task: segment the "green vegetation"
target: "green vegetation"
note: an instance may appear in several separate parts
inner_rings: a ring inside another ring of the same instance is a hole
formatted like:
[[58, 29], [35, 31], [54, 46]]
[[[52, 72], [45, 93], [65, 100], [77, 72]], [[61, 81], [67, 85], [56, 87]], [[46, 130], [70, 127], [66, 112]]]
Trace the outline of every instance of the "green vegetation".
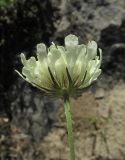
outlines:
[[9, 7], [10, 5], [14, 4], [16, 0], [0, 0], [0, 7]]

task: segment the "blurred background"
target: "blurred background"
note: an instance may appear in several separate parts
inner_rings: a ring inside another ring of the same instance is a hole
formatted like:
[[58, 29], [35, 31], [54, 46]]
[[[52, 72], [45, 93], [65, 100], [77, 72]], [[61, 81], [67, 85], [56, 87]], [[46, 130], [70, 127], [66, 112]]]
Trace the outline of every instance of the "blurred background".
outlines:
[[125, 0], [0, 0], [0, 160], [66, 160], [68, 156], [67, 132], [66, 131], [65, 117], [63, 107], [61, 100], [53, 100], [47, 97], [41, 92], [34, 88], [29, 84], [25, 82], [16, 74], [15, 69], [21, 71], [22, 66], [20, 60], [20, 53], [22, 52], [28, 57], [35, 54], [36, 44], [43, 42], [49, 46], [52, 41], [58, 44], [64, 45], [63, 41], [65, 36], [71, 33], [77, 35], [82, 43], [87, 43], [88, 40], [93, 40], [97, 41], [99, 46], [103, 51], [102, 74], [95, 85], [80, 97], [72, 101], [72, 112], [76, 150], [76, 160], [125, 160], [125, 86], [124, 82], [125, 78]]

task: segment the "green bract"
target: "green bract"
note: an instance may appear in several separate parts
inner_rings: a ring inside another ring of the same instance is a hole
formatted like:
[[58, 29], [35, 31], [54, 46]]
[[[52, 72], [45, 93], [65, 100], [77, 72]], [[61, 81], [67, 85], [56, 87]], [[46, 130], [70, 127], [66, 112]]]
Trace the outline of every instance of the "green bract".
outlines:
[[22, 77], [23, 78], [34, 86], [42, 90], [51, 95], [61, 97], [68, 93], [69, 96], [73, 96], [76, 95], [85, 88], [89, 86], [92, 82], [96, 80], [99, 75], [100, 75], [101, 71], [100, 67], [102, 58], [101, 54], [102, 50], [97, 47], [96, 41], [92, 41], [90, 42], [86, 45], [83, 44], [79, 45], [78, 38], [77, 36], [71, 34], [65, 37], [65, 46], [58, 46], [53, 43], [52, 44], [49, 48], [46, 48], [45, 44], [41, 43], [37, 45], [37, 58], [33, 57], [29, 58], [31, 59], [26, 60], [25, 56], [22, 52], [21, 56], [21, 60], [24, 66], [22, 70], [22, 75], [18, 72]]

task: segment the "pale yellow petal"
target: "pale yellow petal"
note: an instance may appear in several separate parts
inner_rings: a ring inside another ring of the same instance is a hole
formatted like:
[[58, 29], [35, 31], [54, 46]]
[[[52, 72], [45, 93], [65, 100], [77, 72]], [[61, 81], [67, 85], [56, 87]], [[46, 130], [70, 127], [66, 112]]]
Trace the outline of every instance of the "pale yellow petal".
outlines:
[[97, 53], [97, 43], [94, 41], [90, 41], [87, 45], [87, 52], [89, 59], [94, 59], [96, 57]]
[[26, 65], [26, 59], [24, 54], [22, 52], [20, 56], [21, 58], [21, 62], [24, 64], [22, 65]]
[[54, 70], [55, 64], [56, 61], [58, 61], [56, 60], [60, 58], [61, 54], [60, 52], [55, 45], [51, 45], [49, 48], [48, 53], [48, 57], [47, 55], [48, 60], [48, 64], [52, 71]]
[[78, 37], [74, 35], [71, 34], [65, 37], [65, 44], [66, 48], [69, 47], [67, 48], [78, 45]]
[[38, 60], [42, 62], [43, 60], [47, 55], [47, 51], [46, 47], [44, 43], [39, 43], [41, 44], [37, 44], [37, 56]]
[[57, 78], [57, 79], [61, 85], [63, 87], [68, 85], [66, 71], [67, 64], [65, 62], [64, 58], [61, 56], [55, 63], [55, 70]]

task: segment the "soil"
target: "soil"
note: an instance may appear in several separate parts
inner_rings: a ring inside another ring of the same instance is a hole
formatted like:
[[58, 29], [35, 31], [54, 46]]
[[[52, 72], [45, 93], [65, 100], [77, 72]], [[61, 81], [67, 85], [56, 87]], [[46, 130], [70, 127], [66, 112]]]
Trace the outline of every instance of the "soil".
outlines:
[[[119, 160], [125, 158], [125, 124], [124, 126], [125, 118], [125, 101], [124, 97], [125, 89], [125, 84], [117, 84], [114, 88], [110, 90], [98, 89], [95, 94], [90, 93], [86, 93], [76, 100], [72, 100], [72, 113], [74, 130], [76, 155], [76, 159], [79, 160], [103, 159], [115, 159]], [[67, 136], [65, 124], [65, 119], [63, 110], [62, 106], [59, 113], [58, 119], [50, 133], [45, 138], [41, 145], [42, 150], [47, 160], [53, 159], [54, 160], [63, 160], [67, 159], [68, 153]], [[100, 94], [102, 96], [99, 96], [99, 92]]]
[[[108, 90], [103, 88], [98, 87], [95, 93], [91, 93], [90, 91], [86, 92], [80, 97], [76, 99], [71, 100], [72, 109], [72, 114], [74, 133], [75, 141], [76, 159], [79, 160], [110, 160], [108, 159], [115, 160], [125, 160], [125, 123], [125, 100], [124, 96], [125, 90], [125, 83], [120, 82], [112, 88]], [[67, 141], [67, 135], [65, 119], [63, 104], [64, 103], [60, 102], [60, 107], [56, 116], [55, 117], [55, 121], [51, 130], [48, 134], [42, 141], [38, 143], [34, 143], [29, 137], [25, 135], [19, 130], [10, 124], [11, 128], [11, 134], [10, 132], [11, 141], [8, 148], [12, 155], [21, 159], [34, 160], [32, 159], [47, 160], [67, 160], [69, 152]], [[1, 136], [0, 143], [4, 146], [5, 139], [7, 140], [6, 134], [4, 132], [4, 136]], [[4, 118], [5, 124], [8, 124], [7, 119]]]

